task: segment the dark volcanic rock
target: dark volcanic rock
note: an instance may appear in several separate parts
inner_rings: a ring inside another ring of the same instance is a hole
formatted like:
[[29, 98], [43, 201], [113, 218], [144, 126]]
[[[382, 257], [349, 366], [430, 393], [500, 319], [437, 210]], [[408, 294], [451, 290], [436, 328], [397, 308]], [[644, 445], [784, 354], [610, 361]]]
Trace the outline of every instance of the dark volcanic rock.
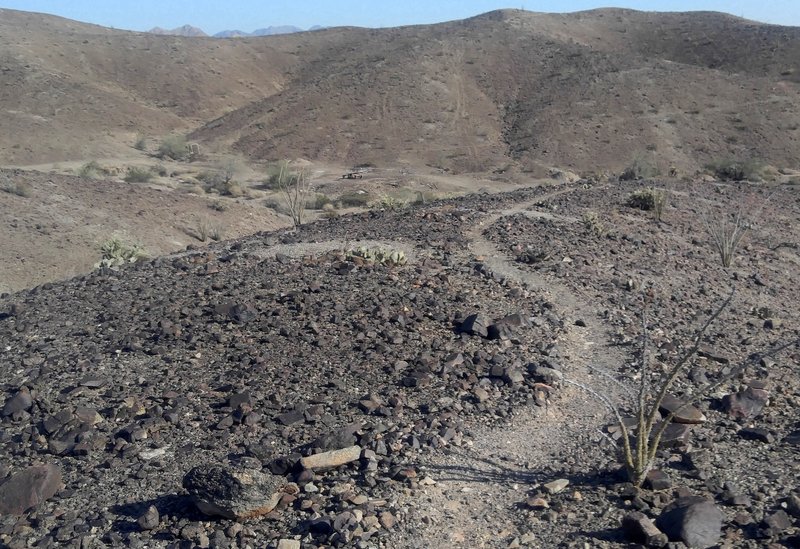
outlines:
[[466, 318], [460, 327], [461, 331], [473, 335], [477, 335], [484, 338], [488, 337], [488, 331], [489, 321], [481, 313], [475, 313]]
[[622, 522], [622, 527], [625, 532], [627, 537], [633, 541], [642, 543], [647, 547], [654, 547], [658, 548], [663, 547], [669, 542], [668, 537], [656, 527], [650, 519], [646, 517], [643, 513], [634, 511], [624, 516]]
[[41, 503], [55, 495], [62, 487], [62, 477], [61, 470], [55, 465], [50, 464], [41, 466], [34, 466], [13, 475], [0, 486], [0, 515], [22, 515], [28, 510], [36, 507]]
[[2, 416], [7, 417], [19, 412], [27, 410], [32, 406], [33, 402], [32, 396], [30, 392], [27, 388], [24, 387], [6, 401], [2, 409]]
[[524, 313], [515, 313], [502, 318], [496, 321], [487, 327], [487, 335], [488, 339], [510, 339], [516, 335], [523, 328], [530, 326], [530, 322]]
[[200, 466], [192, 469], [184, 476], [183, 485], [201, 512], [207, 515], [239, 520], [261, 516], [270, 512], [277, 506], [282, 495], [281, 489], [286, 483], [285, 478], [252, 470], [235, 470], [212, 466]]
[[738, 419], [751, 419], [759, 415], [768, 401], [770, 395], [766, 390], [749, 387], [740, 392], [727, 395], [723, 398], [722, 405], [723, 410], [732, 417]]
[[673, 541], [682, 541], [690, 547], [704, 549], [715, 546], [720, 540], [724, 515], [712, 501], [697, 496], [689, 496], [675, 501], [667, 507], [657, 520], [656, 525]]
[[707, 418], [699, 409], [692, 405], [688, 405], [678, 398], [671, 395], [667, 394], [660, 403], [659, 409], [665, 416], [671, 413], [676, 413], [673, 417], [672, 421], [677, 423], [692, 424], [700, 424], [705, 422]]
[[159, 524], [160, 520], [160, 516], [158, 511], [155, 506], [151, 505], [137, 520], [137, 524], [144, 530], [152, 530], [156, 528]]

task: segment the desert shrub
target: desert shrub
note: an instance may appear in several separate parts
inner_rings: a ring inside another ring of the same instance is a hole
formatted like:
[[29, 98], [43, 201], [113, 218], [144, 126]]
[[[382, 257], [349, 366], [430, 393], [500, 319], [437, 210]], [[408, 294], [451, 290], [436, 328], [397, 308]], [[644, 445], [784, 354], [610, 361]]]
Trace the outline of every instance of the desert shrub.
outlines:
[[237, 198], [245, 195], [245, 191], [240, 183], [226, 177], [225, 173], [218, 171], [203, 171], [195, 177], [205, 183], [207, 192], [215, 192], [221, 195]]
[[329, 202], [324, 205], [322, 209], [324, 217], [328, 219], [333, 219], [338, 217], [339, 213], [334, 204]]
[[152, 171], [156, 174], [161, 177], [167, 177], [169, 172], [168, 171], [166, 167], [162, 164], [159, 164], [154, 167], [153, 167], [151, 171]]
[[140, 167], [129, 167], [124, 178], [125, 181], [129, 183], [144, 183], [148, 182], [152, 179], [153, 175], [149, 169]]
[[193, 186], [187, 188], [185, 192], [189, 194], [200, 195], [204, 195], [206, 192], [204, 188], [201, 185], [197, 184], [195, 185], [191, 185]]
[[180, 135], [172, 135], [164, 138], [161, 142], [158, 149], [158, 158], [169, 158], [175, 160], [182, 160], [188, 157], [190, 151], [185, 137]]
[[98, 177], [102, 175], [107, 175], [107, 170], [100, 165], [97, 161], [92, 160], [82, 165], [78, 170], [77, 174], [81, 177], [90, 178], [94, 178]]
[[349, 258], [360, 258], [366, 261], [391, 266], [399, 266], [407, 263], [407, 258], [404, 252], [400, 250], [377, 248], [360, 247], [347, 252], [346, 256]]
[[600, 219], [599, 215], [593, 211], [588, 211], [583, 214], [582, 219], [583, 224], [586, 230], [595, 235], [601, 237], [607, 235], [607, 229], [604, 223]]
[[613, 413], [621, 438], [620, 460], [625, 468], [630, 481], [639, 488], [655, 465], [662, 437], [676, 415], [698, 402], [767, 357], [772, 357], [791, 346], [798, 345], [799, 339], [775, 347], [763, 353], [755, 353], [739, 364], [726, 366], [727, 370], [715, 381], [698, 388], [681, 400], [681, 405], [677, 406], [663, 418], [658, 413], [673, 383], [688, 370], [693, 359], [700, 349], [705, 335], [709, 328], [730, 304], [734, 295], [733, 290], [727, 299], [714, 310], [702, 326], [695, 331], [688, 345], [680, 347], [685, 349], [663, 373], [652, 365], [647, 310], [642, 313], [641, 347], [638, 357], [638, 391], [631, 391], [628, 386], [616, 380], [613, 375], [597, 365], [588, 366], [595, 372], [621, 385], [628, 397], [627, 405], [633, 414], [633, 425], [625, 420], [619, 404], [609, 396], [589, 386], [565, 377], [564, 381], [582, 389], [600, 401]]
[[628, 167], [627, 166], [619, 176], [619, 180], [623, 181], [644, 179], [657, 176], [658, 174], [658, 170], [655, 164], [642, 155], [636, 155]]
[[667, 199], [667, 192], [663, 189], [658, 189], [652, 187], [643, 189], [635, 191], [628, 197], [626, 204], [631, 207], [647, 211], [652, 211], [655, 219], [660, 222]]
[[369, 194], [363, 191], [352, 191], [343, 194], [338, 198], [338, 202], [344, 207], [366, 207], [369, 202], [370, 198]]
[[288, 215], [291, 216], [294, 227], [299, 227], [303, 223], [310, 196], [313, 190], [311, 183], [304, 169], [294, 172], [289, 171], [289, 162], [285, 161], [280, 163], [280, 170], [278, 173], [277, 184], [284, 201]]
[[229, 181], [223, 184], [223, 185], [221, 194], [235, 198], [243, 197], [246, 193], [244, 189], [240, 183], [233, 181]]
[[389, 211], [398, 211], [403, 209], [407, 207], [408, 203], [401, 199], [387, 195], [385, 195], [380, 198], [380, 200], [373, 206], [379, 209]]
[[223, 239], [223, 230], [222, 226], [207, 219], [203, 219], [198, 222], [196, 229], [196, 236], [201, 242], [205, 242], [209, 239], [216, 241]]
[[132, 263], [147, 258], [144, 250], [140, 245], [127, 243], [117, 237], [113, 237], [103, 243], [100, 248], [101, 254], [101, 260], [96, 265], [96, 267], [116, 267], [128, 263]]
[[269, 197], [264, 200], [264, 206], [273, 210], [277, 213], [285, 215], [289, 215], [289, 212], [285, 204], [285, 202], [277, 197]]
[[137, 150], [141, 151], [145, 151], [147, 147], [147, 140], [145, 136], [141, 134], [136, 137], [135, 143], [134, 141], [133, 147]]
[[332, 200], [328, 196], [324, 194], [319, 193], [315, 195], [314, 199], [309, 202], [308, 207], [314, 210], [323, 210], [327, 204], [332, 204]]
[[709, 234], [714, 249], [719, 256], [722, 266], [726, 268], [730, 267], [741, 242], [752, 224], [740, 210], [734, 213], [725, 212], [709, 213], [703, 216], [703, 222]]
[[707, 164], [706, 168], [717, 178], [724, 181], [742, 181], [746, 180], [753, 181], [757, 181], [761, 179], [761, 174], [763, 167], [762, 163], [753, 159], [747, 160], [724, 159]]
[[26, 181], [19, 179], [12, 182], [10, 178], [4, 178], [5, 180], [0, 188], [3, 191], [20, 197], [27, 198], [32, 196], [32, 186]]

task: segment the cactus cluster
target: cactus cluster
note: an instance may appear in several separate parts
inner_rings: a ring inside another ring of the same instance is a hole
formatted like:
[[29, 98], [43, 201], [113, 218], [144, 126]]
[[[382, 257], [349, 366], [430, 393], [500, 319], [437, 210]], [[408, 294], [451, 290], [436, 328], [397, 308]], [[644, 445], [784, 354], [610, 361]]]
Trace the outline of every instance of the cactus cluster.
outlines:
[[103, 267], [112, 268], [144, 259], [146, 255], [142, 247], [137, 244], [128, 244], [117, 238], [111, 238], [102, 244], [101, 249], [102, 259], [95, 265], [95, 269]]
[[400, 250], [377, 248], [368, 248], [363, 246], [351, 251], [346, 254], [350, 257], [358, 257], [371, 262], [394, 266], [403, 265], [407, 263], [407, 258], [404, 252]]

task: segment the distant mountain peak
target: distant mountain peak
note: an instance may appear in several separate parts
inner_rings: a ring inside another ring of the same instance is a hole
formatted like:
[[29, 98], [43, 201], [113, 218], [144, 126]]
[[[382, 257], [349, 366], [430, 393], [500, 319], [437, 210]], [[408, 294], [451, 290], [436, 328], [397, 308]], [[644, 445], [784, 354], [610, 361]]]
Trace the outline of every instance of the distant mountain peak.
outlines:
[[161, 35], [169, 35], [189, 37], [205, 37], [209, 36], [201, 29], [187, 24], [174, 29], [164, 29], [160, 27], [155, 27], [149, 30], [149, 33]]
[[279, 26], [271, 26], [257, 29], [254, 31], [249, 33], [238, 30], [227, 30], [216, 33], [212, 36], [219, 38], [244, 37], [269, 36], [283, 34], [289, 34], [299, 32], [303, 32], [304, 29], [290, 25], [283, 25]]

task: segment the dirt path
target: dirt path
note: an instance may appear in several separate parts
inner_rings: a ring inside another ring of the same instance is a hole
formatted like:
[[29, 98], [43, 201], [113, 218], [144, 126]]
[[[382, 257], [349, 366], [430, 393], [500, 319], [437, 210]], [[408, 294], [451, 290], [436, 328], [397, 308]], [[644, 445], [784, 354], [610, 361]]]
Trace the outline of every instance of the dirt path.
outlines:
[[[402, 548], [506, 548], [515, 539], [530, 547], [547, 547], [564, 536], [563, 525], [556, 521], [528, 521], [523, 502], [541, 485], [561, 477], [554, 476], [564, 463], [583, 459], [588, 473], [596, 466], [586, 454], [595, 451], [602, 437], [597, 430], [608, 421], [606, 410], [598, 401], [571, 385], [563, 385], [548, 408], [529, 407], [517, 410], [502, 428], [488, 426], [473, 428], [471, 444], [428, 457], [419, 463], [423, 476], [433, 480], [434, 484], [427, 483], [422, 493], [411, 494], [403, 503], [411, 509], [407, 519], [391, 539], [389, 547]], [[597, 389], [604, 394], [615, 395], [619, 391], [612, 383], [590, 370], [589, 363], [614, 372], [626, 358], [610, 345], [606, 329], [589, 297], [580, 295], [556, 280], [519, 268], [483, 236], [483, 231], [502, 218], [519, 214], [580, 223], [576, 218], [529, 210], [533, 205], [576, 189], [566, 188], [488, 215], [468, 233], [470, 248], [463, 259], [476, 256], [494, 273], [535, 290], [553, 303], [566, 328], [558, 344], [561, 351], [559, 360], [570, 379]], [[412, 260], [414, 251], [408, 242], [331, 240], [326, 242], [270, 245], [265, 243], [246, 249], [248, 253], [264, 257], [273, 257], [278, 254], [300, 257], [348, 247], [389, 247], [401, 250]], [[171, 255], [177, 257], [203, 252], [196, 250]], [[581, 320], [584, 326], [575, 326], [576, 320]]]
[[[465, 548], [508, 547], [514, 540], [531, 547], [546, 547], [564, 536], [556, 530], [564, 526], [554, 521], [528, 521], [522, 503], [538, 485], [557, 479], [550, 470], [558, 470], [563, 462], [573, 460], [588, 448], [596, 447], [599, 438], [598, 429], [607, 421], [606, 411], [600, 403], [574, 387], [563, 386], [553, 404], [546, 409], [531, 407], [519, 410], [502, 429], [483, 427], [473, 431], [474, 443], [445, 454], [432, 456], [421, 464], [421, 470], [436, 483], [426, 488], [412, 513], [405, 530], [392, 540], [393, 547]], [[615, 395], [615, 387], [589, 370], [588, 364], [600, 365], [613, 372], [624, 358], [609, 345], [608, 337], [592, 303], [558, 282], [518, 268], [482, 235], [484, 230], [503, 217], [526, 212], [533, 204], [571, 190], [567, 189], [489, 216], [469, 234], [472, 254], [481, 258], [486, 266], [497, 274], [543, 292], [556, 307], [567, 328], [559, 345], [562, 349], [561, 360], [570, 378]], [[585, 323], [584, 328], [573, 325], [579, 319]], [[594, 466], [588, 461], [585, 465], [589, 472]]]

